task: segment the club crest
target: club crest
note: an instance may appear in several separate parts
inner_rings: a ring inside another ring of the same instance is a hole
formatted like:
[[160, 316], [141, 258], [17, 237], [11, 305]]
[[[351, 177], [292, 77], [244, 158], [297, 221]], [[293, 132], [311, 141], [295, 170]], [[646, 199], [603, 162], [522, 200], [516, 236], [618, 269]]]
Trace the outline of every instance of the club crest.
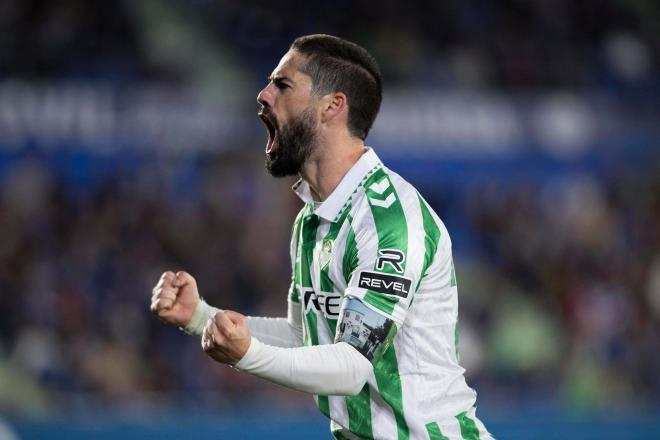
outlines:
[[332, 254], [332, 250], [333, 244], [332, 240], [324, 240], [321, 244], [318, 249], [317, 256], [318, 266], [322, 269], [328, 265], [330, 261]]

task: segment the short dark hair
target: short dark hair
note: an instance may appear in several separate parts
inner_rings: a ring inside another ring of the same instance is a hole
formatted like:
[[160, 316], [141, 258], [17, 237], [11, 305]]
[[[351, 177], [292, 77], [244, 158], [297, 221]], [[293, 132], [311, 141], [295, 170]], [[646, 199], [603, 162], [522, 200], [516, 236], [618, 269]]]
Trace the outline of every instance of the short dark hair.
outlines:
[[313, 85], [313, 94], [322, 95], [334, 92], [342, 92], [347, 96], [348, 106], [348, 129], [352, 135], [364, 140], [367, 136], [378, 113], [382, 99], [382, 80], [380, 70], [373, 56], [364, 48], [352, 42], [333, 36], [321, 34], [314, 34], [300, 37], [294, 40], [290, 48], [296, 50], [307, 57], [299, 71], [311, 76]]

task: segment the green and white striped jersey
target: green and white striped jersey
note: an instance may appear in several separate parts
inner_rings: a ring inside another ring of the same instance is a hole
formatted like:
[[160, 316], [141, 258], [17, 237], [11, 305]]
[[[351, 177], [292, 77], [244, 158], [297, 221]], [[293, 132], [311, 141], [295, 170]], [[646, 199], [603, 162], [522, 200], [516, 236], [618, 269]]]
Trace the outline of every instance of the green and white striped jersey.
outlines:
[[301, 180], [293, 188], [305, 204], [294, 222], [291, 244], [293, 278], [288, 300], [301, 306], [304, 345], [332, 344], [341, 323], [342, 310], [349, 298], [360, 300], [366, 308], [395, 323], [394, 339], [381, 355], [373, 358], [373, 373], [358, 396], [314, 396], [320, 409], [331, 421], [331, 430], [336, 438], [414, 439], [491, 439], [490, 435], [474, 413], [476, 394], [466, 383], [458, 359], [458, 312], [456, 279], [452, 259], [450, 238], [444, 225], [415, 188], [398, 175], [385, 167], [371, 148], [367, 150], [320, 206], [313, 201], [308, 184]]

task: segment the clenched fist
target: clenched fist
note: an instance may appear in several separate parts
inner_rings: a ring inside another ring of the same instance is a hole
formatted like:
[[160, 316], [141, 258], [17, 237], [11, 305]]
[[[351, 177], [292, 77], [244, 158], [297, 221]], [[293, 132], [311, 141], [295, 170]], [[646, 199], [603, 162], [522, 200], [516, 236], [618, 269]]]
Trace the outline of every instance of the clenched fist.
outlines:
[[227, 310], [218, 312], [211, 318], [208, 321], [202, 335], [202, 347], [207, 354], [218, 362], [234, 365], [243, 358], [249, 347], [251, 340], [251, 336], [245, 316], [239, 313]]
[[169, 271], [163, 274], [152, 291], [151, 304], [150, 310], [154, 314], [167, 323], [180, 327], [185, 327], [191, 320], [194, 312], [200, 299], [195, 279], [191, 275], [186, 272], [180, 271], [176, 273]]

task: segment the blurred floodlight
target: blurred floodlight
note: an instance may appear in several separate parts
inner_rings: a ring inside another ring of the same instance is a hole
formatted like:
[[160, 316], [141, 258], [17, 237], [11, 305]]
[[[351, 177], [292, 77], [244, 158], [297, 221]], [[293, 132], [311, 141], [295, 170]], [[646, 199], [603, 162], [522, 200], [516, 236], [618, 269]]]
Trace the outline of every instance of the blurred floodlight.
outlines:
[[646, 76], [651, 66], [650, 56], [648, 47], [636, 36], [628, 33], [614, 33], [604, 43], [605, 56], [609, 65], [613, 72], [623, 79], [629, 81], [634, 81], [639, 80]]
[[535, 132], [542, 147], [555, 156], [565, 159], [576, 157], [588, 149], [595, 139], [595, 122], [593, 114], [584, 101], [570, 94], [560, 93], [547, 98], [539, 104], [533, 117]]

